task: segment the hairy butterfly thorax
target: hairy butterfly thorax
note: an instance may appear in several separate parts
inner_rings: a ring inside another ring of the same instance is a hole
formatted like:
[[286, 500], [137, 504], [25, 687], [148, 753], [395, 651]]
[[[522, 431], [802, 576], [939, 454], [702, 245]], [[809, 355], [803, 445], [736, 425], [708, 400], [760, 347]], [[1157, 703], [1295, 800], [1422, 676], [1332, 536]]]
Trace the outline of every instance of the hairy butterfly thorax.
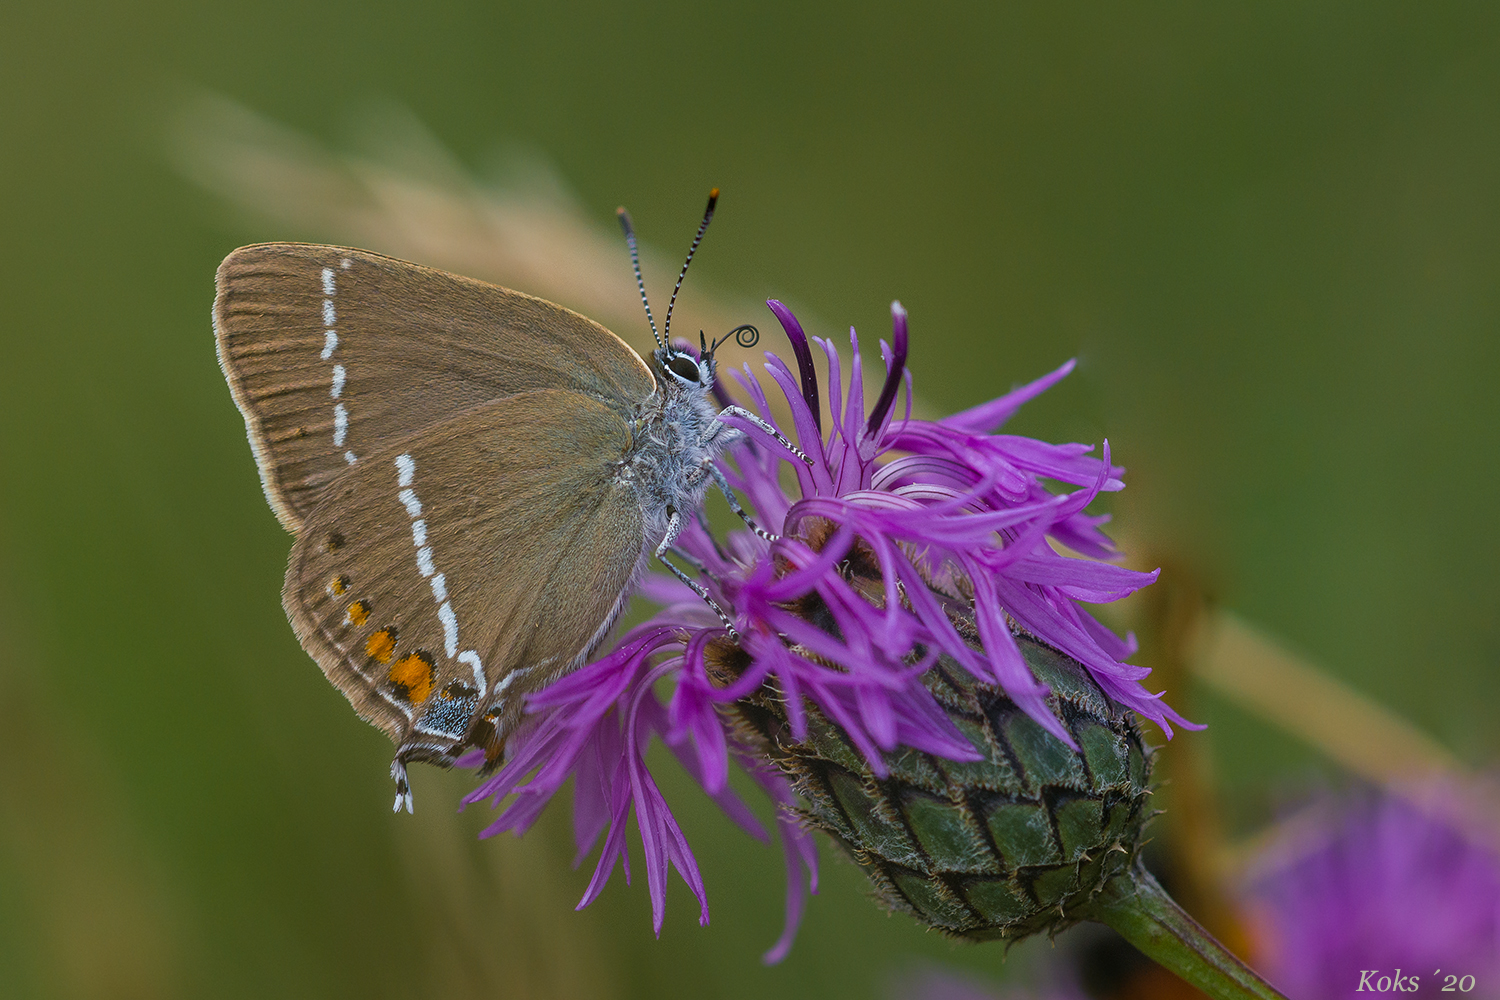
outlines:
[[652, 364], [659, 388], [650, 411], [641, 422], [627, 462], [652, 528], [647, 534], [658, 544], [666, 536], [671, 513], [697, 513], [713, 477], [708, 467], [724, 449], [739, 439], [742, 434], [717, 420], [719, 408], [713, 397], [714, 366], [711, 360], [699, 360], [690, 353], [670, 347], [652, 354]]

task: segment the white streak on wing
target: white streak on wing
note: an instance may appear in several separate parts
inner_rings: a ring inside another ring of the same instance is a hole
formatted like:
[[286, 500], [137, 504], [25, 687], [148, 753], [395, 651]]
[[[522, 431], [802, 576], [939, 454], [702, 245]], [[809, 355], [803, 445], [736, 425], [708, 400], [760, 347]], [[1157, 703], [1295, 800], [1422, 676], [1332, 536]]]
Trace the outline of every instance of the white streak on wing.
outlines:
[[[325, 326], [325, 342], [320, 356], [325, 361], [331, 358], [339, 343], [338, 333], [334, 328], [335, 316], [332, 298], [336, 293], [335, 275], [332, 268], [324, 267], [321, 272], [323, 294], [328, 297], [323, 300], [323, 315]], [[334, 426], [333, 443], [336, 449], [343, 446], [348, 427], [348, 413], [344, 404], [340, 402], [334, 405]], [[334, 364], [331, 375], [331, 397], [335, 400], [340, 399], [346, 380], [346, 370], [342, 364]], [[353, 465], [358, 459], [351, 450], [345, 450], [343, 454], [346, 464]]]
[[477, 653], [473, 650], [467, 650], [459, 654], [458, 658], [459, 662], [466, 663], [471, 667], [478, 690], [478, 696], [482, 698], [486, 694], [487, 685], [481, 661]]
[[439, 608], [438, 612], [444, 628], [446, 654], [450, 659], [454, 657], [457, 651], [458, 630], [455, 614], [450, 603], [445, 601]]
[[403, 454], [396, 457], [395, 464], [398, 470], [398, 486], [407, 487], [412, 484], [415, 468], [415, 464], [410, 454]]
[[[415, 478], [415, 462], [409, 452], [396, 457], [394, 461], [398, 474], [398, 483], [401, 488], [398, 497], [412, 520], [412, 536], [416, 549], [416, 564], [422, 576], [429, 579], [434, 599], [438, 606], [438, 614], [443, 626], [446, 654], [450, 659], [454, 658], [458, 648], [458, 627], [457, 616], [449, 599], [445, 575], [436, 572], [432, 549], [427, 546], [427, 523], [422, 517], [423, 509], [413, 486]], [[470, 665], [482, 695], [486, 687], [482, 664], [476, 651], [466, 650], [459, 660]]]
[[346, 270], [350, 268], [352, 264], [352, 260], [348, 258], [343, 258], [341, 262], [341, 268]]

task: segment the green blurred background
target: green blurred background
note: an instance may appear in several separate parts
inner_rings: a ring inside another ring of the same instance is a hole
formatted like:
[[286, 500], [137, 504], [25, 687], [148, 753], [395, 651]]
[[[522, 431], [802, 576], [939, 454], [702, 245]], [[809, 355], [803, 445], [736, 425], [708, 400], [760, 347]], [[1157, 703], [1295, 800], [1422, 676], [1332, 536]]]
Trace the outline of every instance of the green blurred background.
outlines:
[[[976, 403], [1079, 355], [1080, 372], [1023, 413], [1013, 428], [1050, 440], [1109, 440], [1131, 484], [1112, 509], [1131, 544], [1197, 580], [1215, 597], [1481, 766], [1500, 753], [1500, 536], [1494, 521], [1500, 462], [1500, 9], [1491, 3], [1165, 3], [958, 7], [557, 3], [80, 3], [8, 4], [0, 31], [0, 470], [0, 732], [9, 760], [0, 797], [0, 995], [22, 997], [881, 996], [891, 975], [926, 960], [1015, 976], [1049, 947], [957, 947], [869, 903], [856, 870], [825, 853], [825, 879], [789, 961], [769, 969], [757, 960], [780, 930], [780, 854], [738, 835], [680, 780], [668, 787], [705, 870], [714, 922], [704, 930], [675, 875], [662, 940], [652, 940], [645, 885], [615, 881], [591, 911], [572, 913], [589, 871], [572, 872], [566, 807], [526, 838], [474, 842], [483, 814], [452, 815], [464, 778], [417, 774], [418, 815], [390, 815], [386, 740], [359, 721], [298, 648], [278, 603], [288, 538], [265, 506], [238, 416], [215, 363], [209, 319], [214, 267], [233, 246], [268, 239], [335, 239], [339, 234], [251, 223], [180, 176], [170, 150], [174, 116], [191, 94], [212, 90], [337, 149], [373, 101], [401, 104], [475, 172], [506, 142], [544, 155], [601, 226], [626, 202], [649, 241], [676, 255], [713, 184], [726, 192], [696, 279], [749, 300], [776, 295], [827, 325], [885, 334], [891, 298], [911, 309], [917, 393], [934, 412]], [[1181, 690], [1172, 702], [1209, 725], [1220, 800], [1234, 833], [1252, 831], [1286, 790], [1339, 776], [1316, 752], [1208, 693]]]

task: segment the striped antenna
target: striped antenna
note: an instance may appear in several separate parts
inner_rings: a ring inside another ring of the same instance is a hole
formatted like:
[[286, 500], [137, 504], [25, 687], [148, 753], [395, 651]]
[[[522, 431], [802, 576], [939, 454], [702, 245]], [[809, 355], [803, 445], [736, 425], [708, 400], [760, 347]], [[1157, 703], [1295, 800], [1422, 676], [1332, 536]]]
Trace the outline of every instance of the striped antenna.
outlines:
[[[647, 318], [659, 349], [665, 349], [663, 339], [657, 330], [647, 296], [639, 261], [637, 240], [629, 214], [622, 205], [617, 210], [617, 216], [622, 226], [629, 250], [636, 279]], [[670, 319], [670, 308], [668, 316]]]
[[714, 213], [719, 192], [719, 188], [713, 188], [710, 193], [706, 209], [678, 278], [671, 297], [664, 325], [664, 337], [670, 338], [670, 322], [675, 302], [692, 259], [701, 242]]

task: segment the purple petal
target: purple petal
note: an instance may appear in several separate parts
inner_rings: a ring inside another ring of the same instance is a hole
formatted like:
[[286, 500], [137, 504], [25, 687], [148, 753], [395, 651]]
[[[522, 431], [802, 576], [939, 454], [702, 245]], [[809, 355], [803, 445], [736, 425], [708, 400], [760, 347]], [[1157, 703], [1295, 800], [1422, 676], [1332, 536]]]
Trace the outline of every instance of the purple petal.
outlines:
[[817, 381], [807, 338], [799, 322], [789, 309], [778, 300], [770, 299], [766, 303], [782, 325], [792, 346], [799, 367], [802, 395], [821, 438], [821, 420]]
[[829, 384], [829, 407], [835, 429], [839, 427], [844, 410], [842, 398], [842, 373], [841, 360], [832, 341], [814, 337], [814, 342], [818, 344], [824, 353], [827, 365]]
[[894, 328], [892, 358], [887, 364], [887, 376], [880, 395], [871, 411], [866, 427], [866, 433], [871, 438], [878, 439], [887, 421], [905, 370], [908, 348], [908, 321], [907, 312], [898, 301], [893, 301], [891, 307]]
[[989, 433], [1008, 421], [1022, 405], [1044, 392], [1069, 374], [1076, 367], [1076, 359], [1071, 359], [1047, 375], [996, 399], [942, 419], [941, 423], [957, 430], [972, 433]]
[[777, 806], [777, 832], [783, 851], [787, 881], [784, 929], [775, 944], [762, 956], [764, 964], [778, 964], [789, 952], [799, 926], [808, 894], [817, 892], [818, 870], [816, 847], [810, 834], [796, 819], [792, 809], [795, 804], [795, 797], [787, 780], [780, 772], [758, 762], [747, 762], [745, 769]]

